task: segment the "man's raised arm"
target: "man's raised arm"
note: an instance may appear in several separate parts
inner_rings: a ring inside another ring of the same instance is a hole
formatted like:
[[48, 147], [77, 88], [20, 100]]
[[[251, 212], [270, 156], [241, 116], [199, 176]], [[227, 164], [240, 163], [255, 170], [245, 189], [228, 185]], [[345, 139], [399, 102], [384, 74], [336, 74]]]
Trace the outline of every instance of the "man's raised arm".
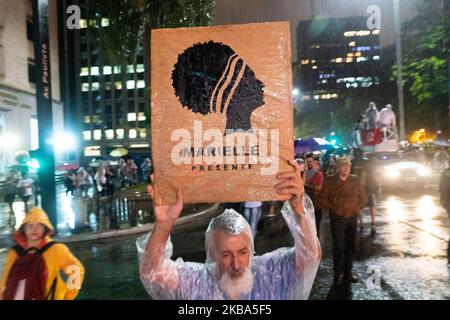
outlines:
[[292, 196], [287, 203], [286, 202], [282, 210], [283, 215], [295, 241], [295, 262], [298, 275], [298, 281], [294, 296], [298, 299], [307, 299], [313, 283], [322, 255], [321, 247], [317, 236], [315, 222], [314, 211], [314, 207], [311, 200], [304, 193], [303, 182], [300, 175], [300, 166], [293, 160], [288, 162], [295, 168], [295, 172], [285, 173], [280, 173], [277, 177], [281, 182], [276, 185], [276, 189], [279, 194]]
[[[170, 259], [171, 252], [167, 252], [166, 247], [168, 240], [176, 221], [182, 212], [183, 204], [183, 192], [179, 190], [177, 196], [177, 200], [175, 204], [158, 206], [154, 205], [155, 221], [155, 226], [149, 238], [141, 258], [140, 269], [141, 280], [147, 290], [152, 296], [156, 295], [160, 297], [166, 296], [161, 291], [169, 290], [168, 291], [174, 292], [178, 284], [178, 275], [175, 264]], [[155, 188], [150, 184], [147, 189], [153, 200], [155, 196]]]

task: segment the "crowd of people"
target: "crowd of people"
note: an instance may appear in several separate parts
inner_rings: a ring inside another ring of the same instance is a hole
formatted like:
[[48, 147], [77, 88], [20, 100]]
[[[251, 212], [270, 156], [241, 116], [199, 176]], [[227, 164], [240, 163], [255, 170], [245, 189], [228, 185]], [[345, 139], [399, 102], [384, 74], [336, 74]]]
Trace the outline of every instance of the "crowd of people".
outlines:
[[146, 182], [152, 168], [152, 164], [150, 159], [146, 158], [140, 166], [140, 177], [138, 167], [133, 159], [128, 159], [121, 159], [116, 163], [109, 161], [100, 162], [96, 168], [90, 168], [87, 171], [84, 167], [80, 167], [77, 171], [70, 171], [64, 175], [64, 183], [66, 190], [66, 195], [85, 197], [89, 197], [89, 190], [94, 190], [93, 194], [99, 194], [103, 196], [109, 196], [114, 195], [115, 191], [117, 190], [135, 185], [141, 182]]
[[[339, 288], [358, 281], [357, 275], [352, 272], [353, 260], [355, 256], [358, 221], [364, 208], [369, 206], [372, 220], [372, 232], [375, 232], [375, 197], [377, 186], [373, 157], [364, 160], [360, 151], [355, 148], [351, 158], [328, 156], [324, 159], [310, 153], [289, 162], [296, 170], [277, 174], [278, 183], [274, 187], [277, 193], [289, 196], [281, 211], [295, 242], [293, 248], [281, 248], [261, 256], [254, 256], [254, 240], [257, 233], [257, 225], [262, 213], [263, 202], [244, 202], [241, 214], [233, 209], [227, 209], [220, 215], [212, 219], [205, 234], [206, 263], [185, 262], [180, 259], [174, 261], [170, 259], [172, 248], [170, 241], [170, 233], [183, 208], [183, 192], [179, 191], [175, 205], [155, 206], [155, 227], [151, 233], [138, 239], [137, 244], [140, 261], [140, 274], [142, 283], [153, 299], [307, 299], [313, 284], [322, 255], [320, 240], [320, 223], [325, 212], [329, 213], [334, 271], [333, 288]], [[34, 208], [29, 211], [16, 234], [16, 245], [8, 251], [0, 283], [0, 299], [74, 299], [81, 288], [84, 276], [84, 267], [65, 245], [54, 242], [51, 238], [54, 230], [45, 212], [39, 208]], [[106, 163], [99, 166], [93, 180], [98, 181], [102, 191], [110, 192], [109, 181], [115, 177], [112, 166]], [[450, 212], [450, 169], [446, 169], [441, 177], [440, 188], [442, 205]], [[10, 184], [21, 187], [30, 188], [25, 174], [21, 180]], [[76, 176], [86, 180], [87, 173], [81, 168]], [[90, 183], [88, 178], [86, 183], [80, 183], [80, 193]], [[150, 197], [154, 198], [154, 189], [150, 183], [148, 190]], [[60, 276], [60, 271], [70, 279], [64, 282]], [[136, 168], [130, 160], [130, 169]], [[277, 204], [271, 201], [270, 208]], [[33, 283], [29, 287], [27, 281]]]
[[13, 205], [17, 198], [23, 202], [25, 212], [28, 212], [31, 207], [30, 205], [30, 201], [34, 201], [34, 205], [38, 205], [40, 191], [39, 186], [39, 180], [37, 176], [32, 176], [27, 172], [17, 173], [14, 171], [10, 171], [4, 183], [3, 192], [4, 201], [8, 206], [10, 213], [8, 224], [14, 226], [15, 224], [15, 216], [14, 205]]

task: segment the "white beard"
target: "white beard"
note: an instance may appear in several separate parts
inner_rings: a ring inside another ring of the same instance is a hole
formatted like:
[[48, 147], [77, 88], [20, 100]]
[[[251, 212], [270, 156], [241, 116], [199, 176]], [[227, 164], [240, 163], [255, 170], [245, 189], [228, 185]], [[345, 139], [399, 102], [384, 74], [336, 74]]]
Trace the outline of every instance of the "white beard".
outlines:
[[253, 284], [253, 276], [249, 268], [245, 268], [244, 273], [240, 277], [234, 278], [231, 277], [228, 272], [224, 272], [221, 277], [219, 285], [221, 289], [225, 291], [231, 299], [238, 299], [240, 295], [244, 293], [248, 293], [252, 288]]

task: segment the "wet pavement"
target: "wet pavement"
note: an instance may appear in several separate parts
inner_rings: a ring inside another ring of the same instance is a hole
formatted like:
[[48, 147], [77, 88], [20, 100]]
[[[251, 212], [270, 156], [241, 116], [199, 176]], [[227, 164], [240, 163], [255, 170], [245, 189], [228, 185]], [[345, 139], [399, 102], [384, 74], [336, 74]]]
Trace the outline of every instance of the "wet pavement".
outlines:
[[[353, 299], [371, 299], [375, 300], [396, 299], [450, 299], [450, 269], [447, 265], [447, 244], [449, 224], [447, 214], [440, 206], [437, 194], [437, 184], [427, 187], [425, 195], [409, 192], [393, 195], [381, 195], [377, 197], [378, 208], [377, 231], [375, 235], [370, 234], [370, 216], [366, 208], [363, 218], [365, 229], [358, 236], [358, 249], [357, 258], [354, 264], [354, 270], [361, 280], [353, 285], [349, 297]], [[117, 238], [93, 242], [75, 243], [68, 245], [85, 266], [87, 274], [79, 299], [150, 299], [139, 281], [138, 264], [135, 243], [136, 236], [124, 238]], [[207, 223], [203, 221], [199, 225], [177, 229], [172, 236], [175, 257], [181, 257], [186, 260], [203, 262], [205, 258], [204, 247], [204, 233]], [[255, 245], [256, 252], [259, 255], [282, 246], [292, 246], [292, 238], [282, 218], [279, 214], [275, 217], [263, 217], [260, 223]], [[309, 299], [326, 299], [329, 294], [332, 278], [331, 236], [328, 217], [324, 216], [321, 231], [321, 240], [323, 251], [323, 258]], [[3, 264], [4, 254], [0, 248], [0, 264]]]
[[[56, 184], [56, 195], [58, 219], [58, 229], [62, 235], [70, 235], [75, 226], [78, 221], [85, 220], [95, 228], [95, 219], [90, 219], [93, 217], [81, 217], [80, 214], [79, 209], [82, 198], [74, 194], [74, 196], [65, 193], [65, 187], [61, 184]], [[10, 209], [6, 203], [0, 203], [0, 237], [5, 237], [11, 234], [13, 231], [12, 225], [9, 225]], [[14, 228], [17, 229], [20, 225], [25, 215], [25, 206], [20, 197], [16, 197], [13, 207], [15, 216], [15, 223]], [[28, 203], [29, 209], [36, 205], [41, 206], [39, 195], [37, 202], [34, 196], [33, 196]], [[94, 192], [92, 187], [88, 190], [88, 194], [91, 198]]]

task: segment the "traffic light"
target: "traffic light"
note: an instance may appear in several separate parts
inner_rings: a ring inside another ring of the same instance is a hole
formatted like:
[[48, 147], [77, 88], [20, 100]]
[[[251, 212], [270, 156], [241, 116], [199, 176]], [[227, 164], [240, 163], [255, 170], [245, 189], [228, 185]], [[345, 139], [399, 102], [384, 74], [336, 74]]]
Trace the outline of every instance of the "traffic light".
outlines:
[[32, 150], [29, 152], [30, 156], [30, 158], [27, 162], [28, 169], [32, 172], [38, 172], [40, 168], [44, 166], [45, 164], [45, 159], [43, 151], [40, 149], [35, 149], [37, 150]]
[[331, 132], [329, 137], [328, 139], [333, 146], [335, 146], [340, 144], [340, 140], [338, 136], [337, 136], [335, 132]]

